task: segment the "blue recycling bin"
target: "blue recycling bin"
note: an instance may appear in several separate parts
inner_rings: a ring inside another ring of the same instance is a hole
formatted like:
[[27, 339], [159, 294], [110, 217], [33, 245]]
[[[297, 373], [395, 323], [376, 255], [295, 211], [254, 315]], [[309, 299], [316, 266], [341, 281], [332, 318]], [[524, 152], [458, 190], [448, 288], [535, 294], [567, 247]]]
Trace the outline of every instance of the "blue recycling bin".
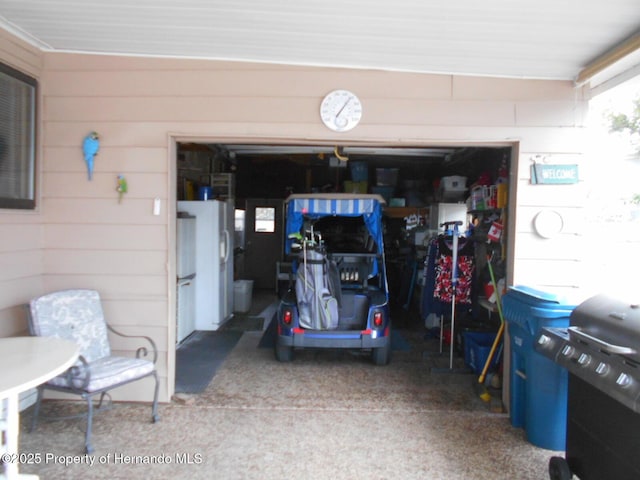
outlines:
[[569, 305], [560, 300], [556, 295], [524, 286], [516, 286], [510, 288], [502, 299], [503, 312], [510, 338], [510, 418], [513, 426], [524, 428], [529, 442], [542, 448], [559, 451], [565, 450], [566, 436], [568, 375], [567, 371], [534, 350], [534, 339], [542, 327], [565, 328], [569, 326], [570, 316], [576, 305]]

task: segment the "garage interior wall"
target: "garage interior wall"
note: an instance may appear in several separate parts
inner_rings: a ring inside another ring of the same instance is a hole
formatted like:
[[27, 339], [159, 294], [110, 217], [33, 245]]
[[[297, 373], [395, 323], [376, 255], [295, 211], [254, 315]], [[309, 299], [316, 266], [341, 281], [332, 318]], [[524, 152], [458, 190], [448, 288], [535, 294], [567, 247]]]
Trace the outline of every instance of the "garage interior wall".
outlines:
[[[534, 157], [557, 163], [581, 164], [587, 99], [571, 82], [504, 79], [209, 61], [39, 52], [2, 32], [0, 60], [39, 77], [41, 99], [38, 209], [34, 212], [0, 211], [4, 265], [0, 303], [1, 333], [7, 336], [24, 330], [24, 319], [17, 306], [35, 295], [62, 288], [85, 287], [100, 290], [109, 322], [126, 333], [150, 335], [160, 348], [161, 401], [168, 401], [173, 391], [175, 352], [175, 201], [176, 139], [217, 143], [328, 143], [376, 145], [512, 145], [516, 157], [511, 165], [510, 198], [510, 241], [515, 242], [512, 282], [573, 288], [580, 285], [580, 254], [574, 243], [580, 234], [581, 183], [570, 186], [530, 186], [529, 165]], [[328, 91], [344, 87], [359, 94], [364, 112], [361, 124], [350, 132], [340, 134], [328, 131], [319, 120], [319, 101]], [[561, 209], [566, 226], [559, 238], [543, 239], [533, 233], [532, 220], [541, 209]], [[81, 150], [82, 138], [93, 130], [102, 138], [92, 181], [88, 181]], [[115, 400], [148, 400], [148, 386], [143, 384], [115, 391]], [[116, 177], [125, 174], [130, 189], [120, 204], [116, 190]], [[160, 216], [153, 215], [154, 198], [161, 199]], [[129, 344], [115, 344], [115, 350], [129, 350]], [[25, 261], [14, 265], [16, 253]]]

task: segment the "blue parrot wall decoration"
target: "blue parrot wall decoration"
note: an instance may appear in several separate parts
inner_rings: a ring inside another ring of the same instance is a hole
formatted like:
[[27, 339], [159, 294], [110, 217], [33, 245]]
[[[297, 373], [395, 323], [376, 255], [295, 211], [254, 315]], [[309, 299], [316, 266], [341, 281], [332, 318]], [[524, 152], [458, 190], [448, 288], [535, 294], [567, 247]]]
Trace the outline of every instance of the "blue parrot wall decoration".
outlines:
[[97, 132], [93, 131], [84, 138], [83, 143], [83, 151], [85, 162], [87, 166], [88, 172], [88, 179], [92, 181], [92, 177], [94, 166], [94, 159], [97, 154], [99, 150], [100, 144], [99, 137]]

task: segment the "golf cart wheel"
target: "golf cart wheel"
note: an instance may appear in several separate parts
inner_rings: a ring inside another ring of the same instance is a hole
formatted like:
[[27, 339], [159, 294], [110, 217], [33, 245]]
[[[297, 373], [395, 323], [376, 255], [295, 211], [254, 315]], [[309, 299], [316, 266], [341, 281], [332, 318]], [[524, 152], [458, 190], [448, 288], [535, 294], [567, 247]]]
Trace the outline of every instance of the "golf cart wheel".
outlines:
[[293, 359], [293, 347], [276, 344], [275, 349], [275, 355], [277, 360], [281, 362], [291, 362]]
[[570, 469], [568, 464], [565, 458], [556, 456], [550, 458], [549, 465], [549, 476], [551, 480], [570, 480], [573, 476]]
[[391, 356], [391, 350], [390, 341], [382, 347], [372, 349], [371, 355], [372, 361], [375, 365], [382, 366], [386, 365], [390, 362]]

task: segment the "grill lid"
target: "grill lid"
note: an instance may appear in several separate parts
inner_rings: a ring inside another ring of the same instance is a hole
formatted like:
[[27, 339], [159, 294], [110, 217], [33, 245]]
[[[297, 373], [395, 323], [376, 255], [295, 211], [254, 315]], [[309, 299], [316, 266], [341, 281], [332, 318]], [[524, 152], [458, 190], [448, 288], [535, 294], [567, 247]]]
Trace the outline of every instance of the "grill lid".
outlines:
[[570, 317], [569, 335], [572, 340], [586, 342], [608, 353], [632, 357], [635, 361], [640, 362], [640, 304], [632, 304], [604, 294], [600, 294], [586, 300], [574, 309]]

